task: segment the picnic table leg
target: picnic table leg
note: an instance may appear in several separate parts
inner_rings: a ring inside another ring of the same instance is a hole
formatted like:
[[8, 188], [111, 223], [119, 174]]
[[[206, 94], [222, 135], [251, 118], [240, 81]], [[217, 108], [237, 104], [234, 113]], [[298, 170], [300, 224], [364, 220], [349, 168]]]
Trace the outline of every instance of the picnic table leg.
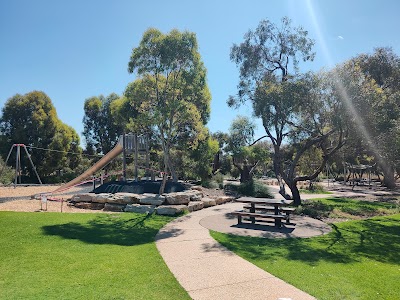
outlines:
[[[255, 203], [251, 203], [250, 213], [251, 211], [251, 213], [255, 213]], [[252, 224], [255, 224], [255, 217], [251, 217], [250, 219]]]
[[[282, 226], [281, 219], [275, 218], [275, 226], [279, 228]], [[275, 215], [278, 215], [279, 213], [279, 205], [274, 205], [274, 211]]]
[[290, 215], [288, 214], [286, 214], [286, 224], [290, 224]]
[[274, 205], [274, 211], [275, 215], [278, 215], [279, 213], [279, 205]]

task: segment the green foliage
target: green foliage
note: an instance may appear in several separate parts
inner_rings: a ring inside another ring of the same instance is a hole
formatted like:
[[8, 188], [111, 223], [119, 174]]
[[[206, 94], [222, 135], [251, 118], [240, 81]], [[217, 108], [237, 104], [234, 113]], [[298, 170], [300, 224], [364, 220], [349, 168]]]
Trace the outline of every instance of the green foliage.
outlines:
[[2, 247], [0, 254], [0, 299], [56, 299], [61, 297], [65, 299], [190, 299], [166, 266], [155, 245], [154, 240], [156, 233], [173, 218], [153, 215], [149, 216], [140, 214], [72, 214], [50, 213], [43, 214], [0, 212], [0, 225], [3, 229], [0, 233], [0, 243]]
[[353, 200], [348, 198], [328, 198], [326, 199], [319, 199], [303, 201], [302, 205], [297, 208], [297, 213], [307, 215], [314, 218], [338, 218], [357, 219], [360, 217], [368, 217], [399, 213], [400, 209], [400, 205], [398, 201], [386, 202]]
[[400, 151], [398, 146], [400, 142], [400, 109], [398, 103], [400, 95], [400, 57], [394, 53], [392, 49], [386, 48], [377, 48], [373, 54], [362, 54], [338, 66], [329, 74], [333, 88], [333, 96], [341, 99], [343, 112], [351, 129], [351, 136], [347, 156], [372, 156], [385, 176], [385, 184], [389, 187], [393, 188], [395, 184], [394, 179], [394, 170], [400, 163]]
[[289, 76], [289, 61], [293, 66], [296, 72], [300, 57], [304, 61], [313, 60], [315, 55], [312, 51], [314, 41], [308, 38], [308, 32], [301, 27], [293, 28], [290, 19], [286, 17], [281, 19], [281, 28], [266, 19], [261, 21], [255, 31], [249, 30], [244, 37], [244, 42], [238, 45], [234, 44], [231, 49], [230, 58], [234, 62], [240, 67], [240, 82], [238, 86], [238, 98], [231, 97], [228, 103], [233, 105], [250, 99], [258, 84], [268, 78], [272, 79], [274, 72], [277, 71], [281, 73], [281, 81], [286, 81]]
[[220, 187], [219, 183], [213, 180], [207, 179], [205, 179], [201, 181], [201, 185], [206, 188], [215, 189], [220, 188]]
[[213, 175], [212, 179], [216, 182], [218, 183], [219, 187], [219, 188], [223, 188], [224, 186], [224, 175], [220, 173], [216, 173], [218, 174]]
[[310, 185], [305, 189], [301, 189], [300, 192], [306, 194], [331, 194], [331, 192], [325, 190], [323, 186], [315, 183], [312, 183], [310, 187]]
[[5, 165], [5, 163], [1, 157], [0, 155], [0, 183], [4, 184], [8, 184], [12, 182], [14, 177], [14, 173], [15, 171], [10, 167]]
[[232, 155], [232, 162], [239, 172], [241, 182], [251, 181], [256, 168], [259, 163], [266, 163], [269, 159], [269, 149], [265, 145], [260, 143], [252, 145], [254, 135], [255, 125], [248, 117], [238, 116], [232, 123], [229, 130], [229, 134], [227, 138], [227, 145], [224, 149]]
[[[50, 99], [44, 92], [35, 91], [22, 95], [16, 95], [8, 99], [2, 110], [2, 116], [0, 122], [0, 132], [2, 142], [1, 149], [1, 153], [4, 159], [13, 144], [22, 144], [35, 147], [56, 150], [58, 152], [51, 152], [35, 149], [30, 153], [33, 161], [40, 175], [44, 177], [48, 176], [56, 170], [62, 169], [66, 167], [74, 167], [79, 164], [80, 156], [71, 157], [66, 151], [75, 152], [80, 153], [79, 137], [73, 128], [64, 124], [58, 119], [56, 111]], [[21, 156], [22, 161], [23, 173], [28, 175], [34, 179], [35, 176], [30, 166], [29, 160], [23, 153]], [[15, 162], [15, 153], [11, 159]]]
[[259, 198], [274, 198], [273, 194], [272, 194], [267, 186], [261, 182], [256, 180], [252, 180], [244, 183], [240, 183], [240, 185], [234, 184], [226, 184], [224, 188], [228, 193], [236, 192], [238, 194], [243, 196], [247, 196]]
[[224, 189], [224, 175], [220, 173], [218, 173], [209, 178], [202, 179], [201, 184], [203, 187], [215, 189], [219, 188], [220, 189]]
[[174, 179], [177, 180], [177, 175], [170, 156], [171, 149], [177, 147], [196, 148], [199, 141], [206, 140], [206, 131], [204, 127], [209, 118], [211, 97], [206, 82], [206, 70], [200, 58], [195, 34], [186, 31], [182, 32], [174, 30], [167, 34], [163, 34], [159, 30], [152, 28], [145, 32], [138, 47], [134, 48], [127, 68], [130, 73], [136, 72], [140, 76], [133, 83], [129, 84], [125, 92], [126, 97], [135, 111], [137, 111], [140, 122], [152, 128], [152, 133], [161, 145], [164, 155], [164, 164], [165, 170], [169, 169]]
[[246, 237], [211, 232], [212, 237], [229, 249], [255, 265], [319, 299], [363, 299], [367, 300], [382, 299], [396, 299], [400, 292], [398, 281], [398, 275], [400, 264], [400, 214], [387, 217], [378, 217], [362, 221], [353, 221], [332, 225], [332, 232], [326, 235], [312, 238], [301, 238], [273, 239]]
[[[337, 105], [331, 101], [329, 97], [324, 97], [327, 93], [323, 91], [320, 78], [312, 74], [298, 74], [297, 66], [300, 58], [304, 61], [313, 60], [315, 53], [311, 52], [315, 42], [308, 37], [308, 32], [301, 27], [293, 28], [288, 18], [282, 18], [281, 28], [267, 20], [261, 21], [255, 31], [249, 31], [244, 37], [244, 42], [238, 45], [234, 45], [231, 50], [231, 60], [235, 62], [240, 70], [240, 77], [237, 96], [228, 98], [228, 105], [236, 107], [249, 100], [254, 110], [254, 114], [262, 120], [266, 133], [272, 143], [274, 151], [274, 171], [281, 187], [280, 191], [285, 198], [289, 198], [283, 187], [283, 182], [287, 182], [292, 191], [292, 195], [297, 206], [301, 202], [296, 189], [296, 181], [314, 179], [322, 169], [325, 161], [343, 145], [343, 134], [345, 130], [334, 118], [337, 114]], [[323, 153], [324, 159], [313, 173], [308, 173], [298, 179], [296, 170], [300, 158], [310, 147], [318, 147]], [[288, 145], [283, 146], [284, 140]]]
[[[115, 146], [118, 141], [119, 136], [123, 133], [123, 127], [128, 121], [122, 122], [121, 116], [116, 112], [112, 113], [112, 107], [114, 102], [118, 104], [123, 101], [114, 93], [105, 98], [103, 95], [86, 99], [84, 105], [84, 112], [85, 114], [83, 120], [84, 129], [83, 134], [85, 138], [86, 146], [86, 151], [90, 154], [105, 154], [111, 150]], [[127, 106], [122, 104], [118, 107], [126, 112]]]

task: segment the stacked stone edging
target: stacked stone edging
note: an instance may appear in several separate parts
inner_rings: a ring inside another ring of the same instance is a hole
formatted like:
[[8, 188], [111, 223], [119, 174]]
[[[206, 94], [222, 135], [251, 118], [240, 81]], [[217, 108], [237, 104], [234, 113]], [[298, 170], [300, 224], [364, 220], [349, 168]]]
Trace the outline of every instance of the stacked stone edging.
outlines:
[[92, 193], [87, 193], [74, 195], [71, 199], [71, 204], [78, 208], [119, 212], [130, 212], [151, 214], [154, 213], [161, 215], [168, 215], [173, 216], [185, 212], [190, 212], [232, 201], [235, 197], [227, 196], [221, 196], [213, 198], [208, 197], [204, 197], [200, 187], [193, 186], [190, 190], [159, 195], [151, 194], [117, 193], [113, 194], [109, 193], [102, 193], [98, 194]]

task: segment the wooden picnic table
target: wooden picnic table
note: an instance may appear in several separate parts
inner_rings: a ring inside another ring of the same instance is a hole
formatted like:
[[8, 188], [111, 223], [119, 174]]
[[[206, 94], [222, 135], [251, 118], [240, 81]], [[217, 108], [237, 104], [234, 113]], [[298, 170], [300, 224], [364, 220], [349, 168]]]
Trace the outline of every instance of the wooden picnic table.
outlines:
[[[292, 203], [292, 200], [283, 200], [262, 198], [258, 198], [242, 197], [234, 201], [248, 204], [243, 207], [246, 208], [250, 208], [250, 212], [242, 211], [233, 212], [233, 214], [238, 216], [238, 223], [241, 224], [242, 216], [250, 217], [250, 219], [253, 224], [256, 222], [256, 218], [273, 218], [275, 223], [275, 227], [281, 227], [281, 220], [285, 218], [288, 224], [289, 222], [289, 215], [292, 210], [286, 209], [286, 215], [281, 214], [282, 207], [286, 206]], [[273, 208], [274, 214], [256, 213], [256, 210], [263, 210], [267, 211], [271, 209], [267, 205]], [[261, 205], [263, 206], [256, 206]]]

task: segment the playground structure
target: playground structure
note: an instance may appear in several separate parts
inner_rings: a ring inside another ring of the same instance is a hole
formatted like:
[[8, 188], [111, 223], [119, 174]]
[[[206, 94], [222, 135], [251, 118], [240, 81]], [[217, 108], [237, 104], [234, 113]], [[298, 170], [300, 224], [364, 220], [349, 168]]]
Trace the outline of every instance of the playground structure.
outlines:
[[[344, 184], [346, 185], [347, 182], [354, 187], [356, 185], [363, 184], [367, 184], [371, 189], [371, 172], [374, 166], [375, 165], [365, 165], [363, 164], [355, 165], [345, 162], [344, 165]], [[366, 174], [368, 178], [364, 178], [364, 174]]]
[[122, 171], [123, 181], [127, 181], [126, 170], [126, 155], [134, 153], [134, 162], [135, 168], [134, 172], [135, 180], [136, 182], [138, 179], [138, 157], [140, 153], [145, 153], [146, 157], [146, 170], [150, 170], [149, 167], [149, 149], [148, 140], [147, 136], [143, 135], [129, 134], [125, 134], [120, 136], [116, 146], [91, 167], [77, 177], [52, 192], [54, 193], [58, 193], [68, 189], [71, 187], [78, 185], [82, 182], [91, 177], [97, 172], [102, 169], [114, 159], [122, 153], [123, 155], [123, 169]]
[[23, 148], [29, 160], [33, 170], [38, 180], [39, 184], [42, 184], [42, 182], [34, 164], [29, 153], [25, 144], [13, 144], [11, 147], [9, 152], [5, 161], [5, 163], [1, 171], [0, 170], [0, 175], [2, 174], [7, 163], [12, 153], [14, 148], [16, 149], [16, 159], [15, 168], [14, 185], [14, 189], [17, 185], [18, 184], [22, 184], [21, 175], [21, 165], [22, 167], [21, 160], [21, 148]]
[[[145, 135], [141, 135], [130, 133], [120, 136], [116, 145], [113, 149], [104, 155], [100, 160], [80, 175], [67, 183], [56, 189], [53, 193], [58, 193], [66, 190], [72, 187], [88, 182], [95, 182], [94, 174], [106, 166], [119, 155], [123, 153], [123, 161], [122, 178], [125, 183], [127, 181], [126, 168], [126, 161], [127, 155], [134, 154], [134, 177], [136, 182], [138, 179], [138, 158], [140, 154], [144, 154], [146, 158], [146, 166], [142, 168], [146, 168], [147, 179], [149, 179], [149, 171], [154, 171], [149, 168], [149, 150], [148, 137]], [[14, 187], [22, 183], [21, 175], [22, 171], [21, 156], [22, 149], [24, 149], [40, 185], [43, 184], [29, 153], [25, 144], [13, 144], [11, 147], [6, 159], [3, 167], [0, 171], [1, 175], [14, 149], [16, 149], [15, 176], [14, 179]], [[101, 180], [107, 176], [100, 176]], [[45, 151], [50, 149], [41, 149]], [[152, 179], [154, 176], [152, 173]]]

